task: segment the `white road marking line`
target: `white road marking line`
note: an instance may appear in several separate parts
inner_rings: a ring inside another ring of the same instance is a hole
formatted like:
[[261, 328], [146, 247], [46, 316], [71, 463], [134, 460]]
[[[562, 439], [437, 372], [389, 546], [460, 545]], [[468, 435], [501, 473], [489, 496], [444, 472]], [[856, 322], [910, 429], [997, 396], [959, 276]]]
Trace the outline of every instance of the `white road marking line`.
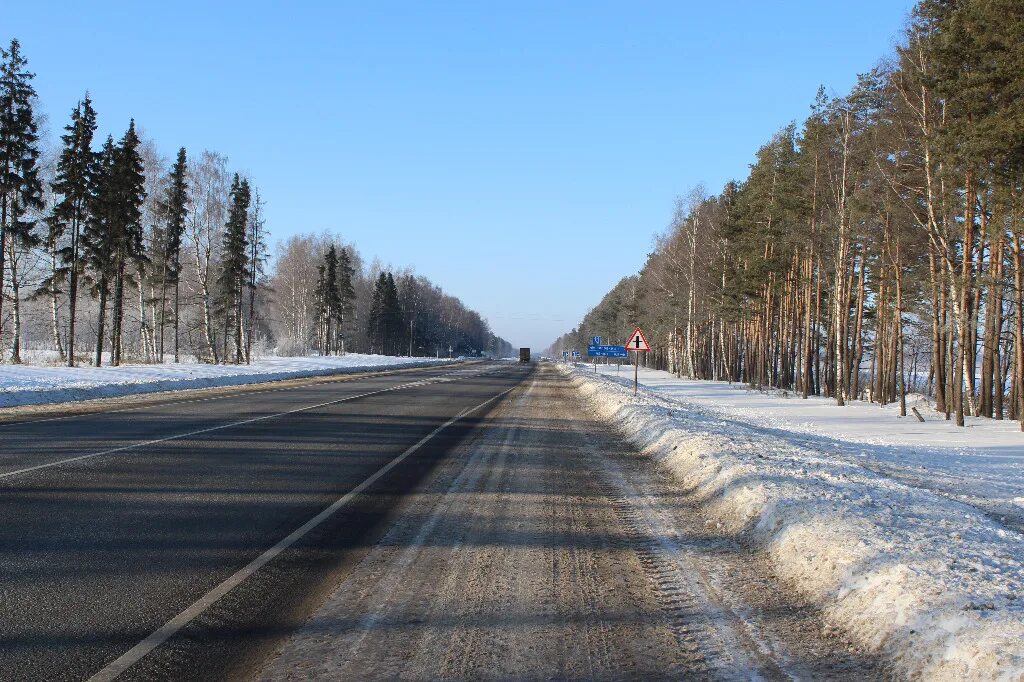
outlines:
[[465, 416], [506, 395], [517, 387], [514, 386], [471, 408], [464, 409], [452, 418], [422, 438], [412, 446], [386, 464], [350, 491], [338, 499], [241, 569], [218, 585], [128, 651], [113, 661], [89, 678], [88, 682], [110, 682], [177, 633], [226, 594], [330, 517], [342, 507], [424, 445], [439, 433]]
[[[294, 386], [270, 388], [237, 393], [171, 401], [137, 407], [129, 407], [59, 416], [0, 423], [0, 429], [4, 428], [56, 421], [70, 420], [84, 417], [144, 410], [153, 408], [196, 403], [270, 393], [296, 390], [314, 385], [343, 383], [357, 379], [371, 379], [392, 376], [396, 371], [381, 370], [367, 372], [337, 373], [336, 378], [325, 381], [312, 381], [333, 376], [329, 374], [271, 380], [262, 382], [234, 384], [201, 388], [187, 388], [168, 391], [148, 391], [109, 398], [91, 399], [83, 402], [94, 400], [117, 400], [134, 397], [158, 396], [162, 393], [171, 393], [181, 391], [215, 390], [226, 388], [237, 388], [281, 381], [311, 380], [310, 383]], [[423, 367], [405, 368], [398, 367], [397, 371], [413, 371], [419, 369], [431, 369], [439, 366], [428, 365]], [[20, 407], [47, 407], [46, 402], [35, 405], [12, 406], [11, 410]], [[452, 376], [458, 372], [449, 372], [438, 376]], [[61, 403], [53, 403], [48, 406], [56, 406]]]
[[97, 457], [107, 455], [170, 441], [182, 439], [215, 431], [306, 411], [401, 389], [423, 386], [435, 383], [446, 383], [453, 380], [443, 376], [432, 380], [423, 380], [348, 397], [278, 413], [237, 421], [141, 442], [36, 465], [12, 471], [0, 473], [0, 480], [31, 472]]

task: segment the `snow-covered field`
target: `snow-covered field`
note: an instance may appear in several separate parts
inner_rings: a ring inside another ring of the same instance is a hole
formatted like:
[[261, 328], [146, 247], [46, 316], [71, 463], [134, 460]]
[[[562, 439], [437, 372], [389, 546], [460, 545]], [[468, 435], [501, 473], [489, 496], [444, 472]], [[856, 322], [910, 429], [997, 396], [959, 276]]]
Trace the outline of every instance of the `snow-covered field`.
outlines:
[[[567, 368], [589, 406], [616, 424], [645, 452], [673, 473], [684, 489], [702, 502], [710, 520], [721, 533], [738, 536], [768, 552], [782, 577], [821, 606], [829, 624], [845, 632], [861, 646], [884, 657], [903, 676], [930, 679], [1021, 680], [1024, 673], [1024, 536], [984, 509], [959, 501], [955, 486], [960, 479], [968, 500], [986, 502], [988, 494], [1005, 497], [1020, 489], [1024, 439], [1013, 424], [976, 424], [960, 433], [943, 422], [898, 419], [893, 411], [861, 404], [836, 409], [825, 402], [750, 393], [727, 384], [679, 380], [666, 373], [642, 372], [642, 393], [634, 399], [628, 373], [595, 374], [592, 368]], [[941, 482], [933, 491], [916, 484], [934, 471]]]
[[[640, 383], [655, 394], [701, 408], [709, 414], [765, 430], [767, 434], [797, 445], [812, 447], [918, 487], [924, 487], [981, 508], [999, 520], [1024, 530], [1024, 436], [1017, 421], [967, 417], [967, 427], [961, 428], [934, 411], [923, 396], [908, 396], [908, 417], [900, 417], [898, 402], [882, 407], [877, 404], [855, 401], [839, 408], [833, 399], [810, 397], [805, 400], [798, 395], [776, 391], [757, 391], [740, 384], [682, 379], [663, 371], [640, 369]], [[632, 368], [599, 365], [599, 372], [632, 385]], [[916, 406], [926, 421], [921, 424], [909, 409]]]
[[68, 367], [20, 365], [0, 365], [0, 407], [54, 403], [163, 391], [217, 387], [402, 366], [420, 366], [449, 362], [445, 359], [415, 358], [360, 354], [348, 354], [343, 356], [277, 357], [262, 358], [249, 365], [217, 365], [194, 363], [143, 365], [124, 365], [120, 367]]

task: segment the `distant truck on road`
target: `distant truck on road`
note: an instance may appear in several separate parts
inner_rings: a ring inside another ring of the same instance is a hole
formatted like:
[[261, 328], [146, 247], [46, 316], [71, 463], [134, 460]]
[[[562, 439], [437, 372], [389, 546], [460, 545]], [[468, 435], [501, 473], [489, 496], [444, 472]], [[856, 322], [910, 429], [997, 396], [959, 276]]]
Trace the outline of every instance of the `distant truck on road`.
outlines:
[[519, 362], [524, 363], [529, 363], [531, 359], [531, 353], [529, 347], [521, 347], [519, 350]]

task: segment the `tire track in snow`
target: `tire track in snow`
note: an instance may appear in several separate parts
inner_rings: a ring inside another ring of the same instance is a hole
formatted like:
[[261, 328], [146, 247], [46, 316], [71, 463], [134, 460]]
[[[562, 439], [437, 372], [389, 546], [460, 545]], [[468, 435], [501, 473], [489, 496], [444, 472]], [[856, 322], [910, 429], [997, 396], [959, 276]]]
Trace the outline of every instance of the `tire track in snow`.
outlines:
[[672, 629], [686, 658], [691, 661], [690, 674], [696, 670], [716, 679], [763, 680], [782, 680], [801, 679], [801, 675], [790, 674], [776, 652], [752, 627], [751, 623], [733, 611], [712, 586], [710, 577], [686, 557], [697, 549], [692, 541], [683, 541], [671, 526], [667, 526], [655, 511], [654, 502], [643, 492], [632, 487], [617, 464], [606, 456], [602, 462], [600, 486], [612, 503], [618, 517], [629, 533], [629, 539], [649, 580], [655, 587], [663, 608], [669, 615]]

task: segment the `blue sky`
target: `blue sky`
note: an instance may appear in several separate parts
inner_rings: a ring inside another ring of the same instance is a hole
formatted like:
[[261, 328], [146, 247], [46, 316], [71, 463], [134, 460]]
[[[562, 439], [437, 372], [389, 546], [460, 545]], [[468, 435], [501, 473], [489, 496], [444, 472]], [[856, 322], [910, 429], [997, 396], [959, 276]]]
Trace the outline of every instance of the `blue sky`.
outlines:
[[296, 232], [331, 230], [356, 244], [365, 258], [412, 266], [486, 316], [496, 331], [517, 345], [544, 346], [579, 320], [620, 277], [636, 272], [670, 217], [674, 199], [699, 183], [716, 193], [727, 179], [744, 177], [757, 148], [790, 120], [802, 121], [820, 83], [840, 95], [890, 50], [913, 3], [909, 0], [676, 2], [344, 2], [4, 3], [1, 41], [18, 36], [37, 76], [36, 85], [52, 133], [58, 133], [75, 101], [89, 88], [100, 117], [101, 133], [121, 134], [131, 116], [169, 157], [182, 144], [195, 154], [205, 148], [227, 154], [233, 167], [250, 173], [266, 198], [268, 222], [275, 240]]

